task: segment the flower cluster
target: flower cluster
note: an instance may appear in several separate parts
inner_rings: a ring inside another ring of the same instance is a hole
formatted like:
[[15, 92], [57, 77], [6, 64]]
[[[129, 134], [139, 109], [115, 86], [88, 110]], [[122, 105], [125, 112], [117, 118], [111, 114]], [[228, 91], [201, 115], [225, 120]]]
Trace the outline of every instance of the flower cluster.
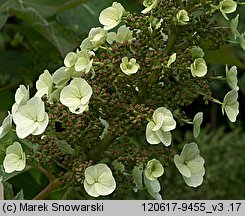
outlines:
[[[6, 173], [21, 171], [29, 164], [40, 169], [51, 181], [55, 180], [75, 188], [80, 197], [86, 198], [104, 196], [120, 198], [143, 191], [155, 199], [162, 199], [161, 184], [165, 172], [170, 163], [174, 163], [181, 174], [186, 184], [192, 187], [196, 187], [202, 184], [205, 172], [203, 159], [196, 143], [185, 144], [180, 155], [176, 155], [176, 146], [182, 144], [175, 137], [175, 131], [185, 124], [193, 124], [193, 139], [198, 137], [203, 119], [203, 113], [198, 111], [191, 121], [184, 111], [200, 95], [204, 96], [205, 102], [209, 101], [221, 104], [221, 112], [226, 114], [231, 122], [235, 122], [239, 112], [237, 66], [225, 67], [225, 77], [218, 76], [210, 70], [204, 58], [205, 50], [198, 46], [202, 40], [208, 40], [211, 49], [216, 49], [227, 42], [228, 38], [227, 32], [212, 27], [215, 23], [210, 24], [212, 14], [220, 11], [227, 20], [227, 14], [236, 11], [237, 3], [231, 0], [225, 0], [216, 5], [218, 1], [201, 1], [197, 4], [187, 1], [143, 0], [144, 7], [140, 15], [128, 13], [120, 3], [115, 2], [99, 14], [99, 22], [103, 26], [92, 28], [76, 50], [67, 53], [62, 66], [52, 73], [46, 69], [36, 82], [36, 92], [32, 97], [28, 88], [21, 84], [15, 94], [15, 102], [0, 128], [0, 139], [8, 135], [9, 131], [14, 130], [18, 139], [6, 148], [6, 155], [3, 161], [3, 166]], [[225, 96], [222, 102], [212, 97], [210, 84], [214, 80], [226, 80], [231, 89]], [[242, 42], [244, 38], [237, 30], [238, 16], [231, 23], [231, 32]], [[200, 11], [203, 12], [195, 18]]]

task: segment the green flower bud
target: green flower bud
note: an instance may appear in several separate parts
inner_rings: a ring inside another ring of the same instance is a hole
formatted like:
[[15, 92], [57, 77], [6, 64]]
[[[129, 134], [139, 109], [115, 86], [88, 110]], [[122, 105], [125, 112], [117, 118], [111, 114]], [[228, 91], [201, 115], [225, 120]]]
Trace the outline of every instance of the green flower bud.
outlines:
[[152, 181], [156, 180], [159, 177], [163, 175], [164, 171], [164, 169], [162, 165], [158, 160], [154, 158], [155, 159], [153, 159], [149, 161], [148, 162], [145, 169], [145, 174], [148, 179]]
[[183, 9], [179, 11], [178, 12], [176, 16], [176, 20], [179, 25], [186, 25], [189, 20], [188, 12], [185, 10]]
[[229, 19], [226, 14], [232, 13], [236, 11], [237, 5], [237, 3], [235, 1], [231, 0], [223, 0], [225, 1], [221, 1], [219, 5], [219, 8], [221, 12], [225, 19], [229, 20]]

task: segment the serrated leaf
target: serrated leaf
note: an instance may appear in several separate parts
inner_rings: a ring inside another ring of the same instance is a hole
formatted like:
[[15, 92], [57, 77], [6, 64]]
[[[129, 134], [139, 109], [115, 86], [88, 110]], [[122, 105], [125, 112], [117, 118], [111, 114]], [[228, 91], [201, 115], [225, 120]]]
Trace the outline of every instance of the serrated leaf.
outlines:
[[50, 199], [57, 200], [73, 200], [75, 197], [75, 188], [73, 187], [71, 187], [67, 185], [61, 188], [59, 188], [51, 192], [50, 197]]
[[54, 21], [50, 23], [45, 19], [33, 8], [29, 8], [19, 9], [12, 8], [10, 9], [9, 10], [10, 14], [15, 16], [23, 20], [28, 24], [36, 31], [44, 37], [54, 45], [58, 50], [63, 57], [64, 57], [66, 53], [73, 49], [77, 46], [77, 44], [75, 40], [75, 36], [56, 21]]

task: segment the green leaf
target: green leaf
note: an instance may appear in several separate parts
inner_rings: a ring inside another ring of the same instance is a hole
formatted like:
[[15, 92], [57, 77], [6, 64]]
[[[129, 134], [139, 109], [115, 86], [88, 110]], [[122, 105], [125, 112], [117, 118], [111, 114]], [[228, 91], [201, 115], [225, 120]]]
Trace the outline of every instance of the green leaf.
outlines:
[[21, 189], [16, 195], [14, 199], [17, 200], [24, 200], [24, 196], [23, 189]]
[[4, 190], [4, 196], [5, 200], [14, 200], [15, 196], [14, 197], [13, 189], [11, 184], [7, 182], [3, 182]]
[[225, 45], [220, 48], [221, 49], [215, 50], [204, 49], [205, 55], [205, 59], [208, 64], [214, 64], [231, 65], [235, 65], [241, 68], [245, 68], [245, 64], [241, 61], [239, 59], [236, 55], [236, 52], [231, 46]]
[[59, 188], [51, 192], [50, 197], [50, 199], [57, 200], [73, 200], [75, 197], [75, 188], [73, 187], [71, 187], [67, 185], [61, 188]]
[[44, 37], [54, 45], [58, 50], [63, 57], [64, 57], [66, 53], [75, 48], [77, 45], [75, 36], [56, 21], [54, 21], [50, 23], [45, 19], [33, 8], [29, 8], [19, 9], [12, 8], [10, 9], [9, 10], [10, 14], [15, 16], [23, 20], [28, 24], [36, 31]]
[[4, 14], [0, 14], [0, 30], [2, 28], [7, 20], [8, 16], [7, 13], [2, 13]]
[[112, 163], [113, 167], [114, 165], [115, 170], [116, 170], [122, 173], [126, 170], [125, 169], [124, 165], [120, 162], [119, 162], [116, 160], [115, 159]]

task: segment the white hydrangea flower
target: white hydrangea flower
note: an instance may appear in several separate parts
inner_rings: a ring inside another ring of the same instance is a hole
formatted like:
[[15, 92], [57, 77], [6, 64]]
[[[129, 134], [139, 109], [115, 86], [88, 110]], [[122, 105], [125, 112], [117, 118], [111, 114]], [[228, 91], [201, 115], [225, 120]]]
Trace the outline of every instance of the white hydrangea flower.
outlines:
[[113, 29], [115, 27], [121, 22], [123, 15], [127, 14], [126, 13], [125, 9], [123, 7], [120, 3], [116, 2], [113, 2], [112, 6], [105, 9], [101, 12], [99, 17], [99, 21], [103, 26], [104, 24], [104, 29], [107, 30]]
[[203, 120], [203, 114], [202, 112], [198, 112], [194, 117], [193, 122], [193, 134], [194, 138], [197, 138], [200, 132], [200, 127]]
[[202, 184], [203, 180], [203, 177], [205, 173], [204, 164], [205, 163], [204, 159], [200, 156], [200, 152], [196, 143], [192, 142], [193, 143], [186, 144], [182, 150], [181, 155], [175, 155], [174, 158], [174, 162], [180, 173], [181, 173], [184, 180], [187, 185], [192, 187], [196, 187]]
[[48, 70], [45, 70], [43, 74], [40, 75], [38, 81], [36, 83], [36, 87], [37, 91], [35, 95], [35, 97], [41, 97], [45, 95], [48, 97], [49, 97], [52, 92], [53, 83], [51, 74], [50, 74]]
[[48, 115], [45, 111], [45, 109], [44, 102], [38, 97], [33, 97], [24, 105], [20, 107], [19, 108], [17, 112], [13, 115], [13, 120], [16, 125], [16, 132], [18, 137], [22, 139], [26, 137], [31, 134], [34, 135], [39, 135], [43, 133], [48, 125]]
[[60, 95], [60, 100], [62, 104], [68, 107], [71, 112], [76, 114], [80, 114], [86, 110], [88, 109], [89, 99], [91, 98], [92, 94], [92, 90], [91, 86], [83, 79], [81, 78], [74, 78], [70, 83], [69, 85], [64, 87], [61, 92]]
[[24, 152], [23, 151], [22, 147], [19, 142], [14, 142], [13, 144], [9, 146], [6, 150], [6, 155], [3, 162], [3, 166], [6, 173], [11, 173], [15, 171], [21, 171], [25, 168], [26, 164], [26, 156]]
[[100, 27], [96, 27], [98, 28], [92, 28], [89, 32], [89, 33], [88, 37], [83, 40], [82, 43], [80, 47], [88, 50], [92, 50], [96, 51], [100, 46], [104, 44], [107, 38], [107, 31], [104, 29]]
[[226, 14], [232, 13], [236, 11], [237, 5], [237, 3], [235, 1], [231, 0], [224, 0], [220, 2], [219, 7], [220, 11], [226, 20], [230, 20], [229, 19]]
[[145, 174], [148, 179], [152, 181], [156, 180], [159, 177], [163, 175], [164, 171], [164, 169], [162, 165], [159, 160], [158, 160], [154, 158], [155, 159], [153, 159], [149, 161], [148, 162], [145, 169]]
[[158, 0], [144, 0], [143, 3], [143, 4], [146, 8], [145, 9], [140, 12], [144, 14], [145, 14], [149, 12], [157, 6]]
[[175, 62], [176, 58], [176, 53], [173, 53], [169, 58], [169, 59], [167, 63], [167, 67], [170, 67], [171, 64]]
[[193, 62], [190, 67], [191, 73], [193, 77], [202, 77], [206, 75], [207, 71], [207, 66], [205, 60], [202, 58], [198, 58], [194, 60], [194, 64]]
[[151, 121], [147, 124], [146, 131], [146, 138], [148, 143], [153, 144], [159, 144], [161, 141], [165, 146], [169, 146], [171, 143], [171, 135], [170, 131], [175, 129], [176, 127], [176, 123], [170, 110], [169, 110], [164, 107], [160, 107], [155, 110], [153, 114], [153, 121]]
[[77, 72], [76, 72], [74, 68], [74, 67], [69, 68], [65, 67], [60, 67], [62, 68], [57, 69], [52, 76], [52, 80], [55, 85], [55, 88], [62, 88], [68, 83], [70, 79], [74, 77], [77, 77], [82, 74]]
[[225, 95], [222, 105], [222, 113], [224, 116], [224, 111], [231, 122], [235, 122], [236, 120], [236, 118], [239, 113], [239, 102], [237, 101], [238, 97], [238, 92], [234, 89], [230, 91]]
[[111, 194], [116, 188], [116, 182], [109, 167], [105, 164], [101, 163], [94, 166], [89, 166], [89, 167], [85, 169], [85, 175], [84, 186], [85, 190], [89, 195], [93, 197], [97, 197], [101, 195], [104, 196]]
[[122, 42], [126, 41], [131, 42], [133, 39], [132, 33], [133, 34], [128, 27], [125, 26], [127, 25], [123, 25], [118, 28], [117, 33], [113, 32], [109, 32], [108, 34], [107, 41], [109, 44], [112, 44], [113, 41], [119, 42], [123, 43]]
[[122, 63], [120, 65], [121, 70], [127, 75], [135, 74], [138, 70], [140, 67], [140, 66], [137, 62], [136, 64], [136, 59], [134, 58], [130, 58], [132, 59], [128, 60], [128, 57], [123, 57], [122, 59]]
[[12, 107], [12, 110], [11, 111], [13, 115], [14, 115], [16, 111], [17, 111], [19, 107], [26, 104], [30, 97], [29, 92], [29, 86], [27, 89], [24, 85], [20, 85], [18, 89], [16, 90], [15, 97], [15, 102]]
[[237, 76], [237, 67], [235, 66], [233, 66], [229, 69], [227, 65], [226, 66], [226, 80], [231, 89], [233, 89], [237, 91], [239, 90], [239, 87], [237, 85], [238, 81]]
[[92, 66], [93, 59], [90, 59], [91, 55], [95, 54], [93, 52], [89, 52], [85, 49], [82, 47], [81, 46], [81, 50], [77, 50], [76, 53], [72, 52], [69, 52], [66, 56], [64, 60], [64, 64], [67, 68], [71, 68], [74, 67], [76, 72], [83, 72], [88, 73]]
[[8, 112], [8, 116], [6, 117], [5, 118], [2, 123], [2, 126], [0, 128], [0, 139], [3, 137], [11, 130], [12, 126], [12, 116], [10, 112]]
[[176, 20], [179, 25], [186, 25], [189, 20], [188, 12], [185, 10], [183, 9], [179, 11], [178, 12], [176, 16]]

